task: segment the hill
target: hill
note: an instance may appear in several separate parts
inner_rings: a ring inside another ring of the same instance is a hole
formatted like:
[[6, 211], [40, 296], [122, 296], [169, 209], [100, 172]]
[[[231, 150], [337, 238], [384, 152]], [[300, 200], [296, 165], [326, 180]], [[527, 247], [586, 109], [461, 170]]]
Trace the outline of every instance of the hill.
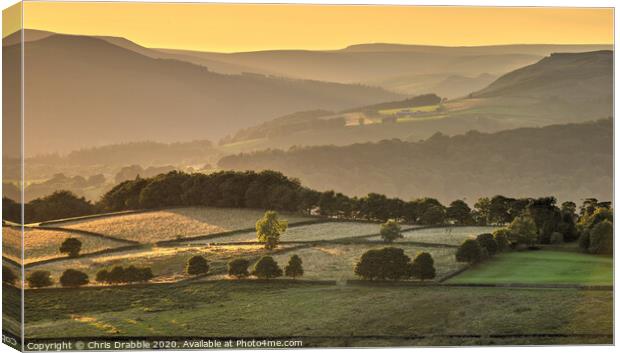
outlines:
[[376, 192], [407, 199], [426, 196], [439, 198], [444, 203], [461, 197], [472, 202], [481, 196], [497, 194], [526, 196], [555, 195], [561, 200], [577, 200], [588, 197], [611, 199], [613, 180], [613, 132], [611, 119], [576, 124], [555, 125], [539, 128], [523, 128], [488, 134], [472, 131], [465, 134], [451, 137], [439, 134], [420, 142], [408, 142], [392, 140], [339, 147], [329, 146], [294, 148], [287, 151], [273, 150], [223, 157], [218, 166], [224, 169], [247, 170], [273, 169], [300, 180], [309, 187], [321, 190], [333, 189], [351, 195], [360, 195]]
[[[103, 39], [84, 36], [54, 34], [25, 43], [25, 98], [27, 114], [25, 121], [27, 146], [25, 150], [28, 155], [70, 150], [89, 146], [140, 140], [154, 140], [163, 142], [184, 141], [195, 139], [215, 139], [240, 128], [291, 112], [309, 109], [337, 109], [401, 98], [396, 94], [368, 86], [279, 78], [260, 75], [228, 75], [211, 72], [205, 67], [178, 60], [153, 58], [113, 44]], [[17, 64], [20, 49], [17, 44], [3, 47], [3, 58], [9, 67]], [[16, 87], [19, 79], [19, 72], [8, 72], [6, 84]], [[4, 112], [11, 116], [16, 116], [17, 108]]]

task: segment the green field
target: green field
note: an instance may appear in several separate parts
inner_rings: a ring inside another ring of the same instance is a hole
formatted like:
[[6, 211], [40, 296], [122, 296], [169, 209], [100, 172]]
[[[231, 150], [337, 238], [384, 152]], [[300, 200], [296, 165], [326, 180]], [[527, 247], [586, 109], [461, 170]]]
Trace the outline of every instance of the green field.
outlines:
[[489, 284], [496, 283], [554, 284], [612, 285], [613, 281], [613, 259], [609, 257], [604, 257], [567, 251], [543, 250], [536, 251], [526, 251], [503, 253], [483, 263], [478, 265], [451, 279], [447, 282], [456, 284], [471, 283]]
[[[26, 317], [26, 336], [31, 337], [49, 337], [170, 335], [201, 336], [265, 337], [302, 336], [307, 344], [317, 343], [334, 346], [354, 344], [382, 345], [397, 344], [403, 345], [464, 343], [439, 337], [422, 340], [408, 340], [402, 337], [423, 335], [558, 334], [611, 334], [613, 293], [609, 291], [599, 291], [487, 288], [347, 286], [295, 284], [281, 282], [217, 281], [154, 286], [72, 289], [63, 290], [61, 296], [56, 290], [30, 290], [25, 293]], [[481, 339], [474, 342], [486, 344], [570, 342], [570, 338], [517, 338], [512, 339]], [[604, 337], [587, 340], [595, 343], [611, 343], [611, 338]], [[574, 338], [575, 342], [584, 342], [584, 338]]]

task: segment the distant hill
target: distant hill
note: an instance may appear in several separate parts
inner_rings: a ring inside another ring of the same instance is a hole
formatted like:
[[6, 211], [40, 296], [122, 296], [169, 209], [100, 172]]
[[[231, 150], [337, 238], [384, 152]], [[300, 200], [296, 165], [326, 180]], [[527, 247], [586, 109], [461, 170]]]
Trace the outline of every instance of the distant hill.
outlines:
[[[71, 150], [89, 146], [149, 139], [163, 142], [184, 141], [195, 139], [216, 139], [242, 128], [291, 112], [312, 109], [338, 110], [360, 105], [398, 99], [402, 96], [381, 89], [366, 86], [279, 78], [252, 74], [228, 75], [211, 72], [205, 67], [178, 60], [153, 58], [113, 44], [108, 40], [86, 36], [60, 35], [55, 34], [25, 42], [26, 87], [26, 153], [30, 155]], [[3, 58], [7, 67], [18, 64], [20, 47], [15, 44], [3, 47]], [[5, 77], [7, 86], [18, 87], [19, 71], [9, 70]], [[17, 116], [17, 106], [4, 110], [6, 116]]]
[[392, 140], [346, 146], [322, 146], [265, 151], [224, 157], [219, 162], [219, 168], [239, 170], [257, 170], [272, 169], [300, 179], [305, 185], [321, 190], [333, 189], [350, 195], [363, 195], [370, 192], [377, 192], [408, 199], [425, 196], [435, 197], [446, 203], [461, 197], [473, 203], [478, 197], [496, 194], [515, 196], [555, 195], [561, 200], [579, 200], [588, 197], [607, 199], [612, 198], [613, 172], [613, 131], [611, 118], [594, 122], [548, 126], [540, 128], [523, 128], [488, 134], [474, 131], [451, 137], [439, 133], [422, 142], [407, 142]]

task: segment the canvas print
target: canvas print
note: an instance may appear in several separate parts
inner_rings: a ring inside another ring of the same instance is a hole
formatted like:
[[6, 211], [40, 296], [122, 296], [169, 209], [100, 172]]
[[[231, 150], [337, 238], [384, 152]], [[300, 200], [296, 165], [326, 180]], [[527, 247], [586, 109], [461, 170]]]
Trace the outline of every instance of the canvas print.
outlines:
[[4, 344], [26, 351], [155, 349], [361, 347], [613, 344], [613, 8], [431, 6], [89, 2], [23, 1], [3, 10], [3, 72], [2, 329]]

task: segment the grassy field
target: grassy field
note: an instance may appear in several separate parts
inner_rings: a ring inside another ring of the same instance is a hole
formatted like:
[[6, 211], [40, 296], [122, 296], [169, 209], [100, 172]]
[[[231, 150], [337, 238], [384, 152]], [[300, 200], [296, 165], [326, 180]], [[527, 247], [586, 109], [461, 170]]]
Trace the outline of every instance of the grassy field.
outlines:
[[434, 105], [418, 106], [406, 108], [398, 108], [394, 109], [380, 110], [379, 113], [383, 115], [391, 115], [404, 110], [408, 110], [411, 112], [422, 112], [426, 113], [433, 112], [437, 111], [440, 105]]
[[[216, 281], [130, 288], [92, 288], [63, 290], [61, 295], [55, 290], [30, 290], [25, 293], [27, 337], [129, 336], [180, 335], [198, 337], [228, 336], [239, 337], [263, 337], [302, 336], [307, 344], [319, 344], [335, 346], [364, 344], [372, 345], [407, 344], [441, 345], [455, 342], [439, 337], [416, 341], [399, 338], [416, 335], [565, 334], [611, 334], [613, 293], [609, 291], [583, 291], [571, 289], [552, 290], [503, 288], [403, 287], [325, 286], [276, 282], [260, 283], [229, 281]], [[520, 344], [568, 342], [570, 338], [517, 338]], [[480, 342], [473, 338], [464, 342], [503, 344], [515, 341], [487, 338]], [[594, 343], [611, 343], [611, 338], [598, 338], [588, 340]], [[584, 342], [584, 338], [575, 338], [576, 342]]]
[[[284, 268], [288, 262], [290, 255], [297, 254], [302, 259], [304, 271], [303, 279], [339, 280], [354, 279], [358, 278], [354, 273], [354, 267], [361, 257], [363, 253], [371, 249], [378, 249], [388, 246], [383, 244], [353, 244], [349, 245], [320, 245], [293, 251], [283, 254], [274, 257], [281, 267]], [[455, 261], [455, 249], [449, 248], [426, 248], [417, 246], [403, 245], [394, 245], [403, 249], [408, 256], [413, 259], [417, 253], [424, 251], [428, 252], [434, 257], [437, 279], [460, 268], [464, 265]]]
[[[208, 260], [211, 272], [225, 271], [228, 261], [237, 258], [244, 258], [251, 259], [269, 252], [259, 245], [246, 245], [242, 246], [225, 246], [167, 247], [163, 248], [155, 247], [150, 247], [143, 249], [131, 250], [113, 254], [101, 255], [83, 258], [64, 260], [32, 267], [27, 269], [26, 274], [36, 270], [43, 270], [50, 271], [57, 285], [57, 280], [65, 269], [71, 268], [85, 272], [93, 282], [97, 272], [102, 269], [110, 269], [114, 266], [122, 266], [126, 267], [132, 265], [140, 267], [151, 267], [155, 277], [151, 282], [169, 282], [189, 278], [184, 272], [186, 263], [192, 256], [199, 255], [203, 256]], [[278, 249], [287, 248], [283, 246]]]
[[[431, 228], [415, 230], [416, 229], [403, 232], [403, 238], [395, 240], [396, 242], [403, 241], [409, 241], [455, 245], [460, 245], [465, 240], [469, 238], [474, 238], [478, 235], [484, 233], [492, 233], [497, 227], [483, 227], [473, 226], [471, 227], [453, 227]], [[380, 240], [379, 236], [378, 237], [370, 238], [370, 240]]]
[[495, 257], [447, 281], [455, 284], [470, 283], [478, 283], [482, 284], [495, 283], [555, 284], [611, 285], [613, 281], [613, 259], [609, 257], [604, 257], [567, 251], [540, 250], [536, 251], [525, 251], [505, 253]]
[[[24, 263], [29, 263], [59, 257], [65, 257], [68, 255], [58, 252], [63, 241], [70, 237], [76, 238], [82, 242], [81, 254], [119, 247], [128, 245], [126, 243], [108, 239], [85, 235], [54, 230], [38, 229], [25, 229], [24, 235], [25, 255]], [[20, 261], [21, 253], [21, 232], [18, 228], [8, 227], [3, 227], [3, 255], [16, 261]]]
[[[329, 222], [306, 225], [295, 227], [291, 227], [279, 237], [281, 241], [298, 241], [331, 240], [361, 235], [379, 234], [380, 228], [379, 224], [360, 222]], [[198, 243], [211, 242], [234, 242], [257, 241], [257, 237], [254, 231], [211, 238], [207, 240], [199, 240]]]
[[[194, 236], [211, 234], [254, 227], [257, 220], [264, 215], [264, 211], [247, 209], [205, 208], [181, 208], [175, 209], [114, 216], [55, 224], [55, 226], [82, 230], [103, 234], [122, 239], [138, 241], [144, 243], [154, 243], [158, 241], [178, 239]], [[292, 223], [304, 221], [311, 219], [302, 216], [282, 214], [282, 218]]]

